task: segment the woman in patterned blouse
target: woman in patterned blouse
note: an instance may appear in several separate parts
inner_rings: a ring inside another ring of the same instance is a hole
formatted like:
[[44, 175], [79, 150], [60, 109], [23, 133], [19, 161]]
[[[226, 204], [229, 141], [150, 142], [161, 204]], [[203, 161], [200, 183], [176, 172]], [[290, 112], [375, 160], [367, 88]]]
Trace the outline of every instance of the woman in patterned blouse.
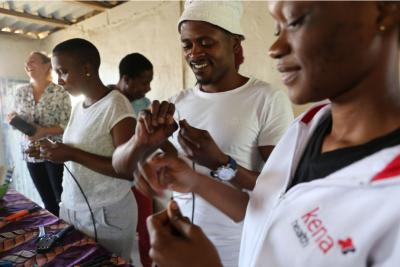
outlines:
[[64, 129], [68, 122], [71, 110], [71, 102], [68, 93], [61, 87], [52, 82], [50, 58], [39, 52], [32, 52], [29, 56], [25, 64], [25, 70], [30, 78], [30, 83], [17, 89], [15, 96], [14, 109], [8, 116], [8, 120], [11, 120], [16, 114], [28, 122], [35, 124], [37, 130], [33, 136], [23, 136], [21, 141], [24, 160], [27, 162], [27, 166], [33, 181], [47, 210], [58, 216], [59, 212], [59, 205], [62, 188], [63, 165], [40, 159], [36, 159], [30, 156], [25, 152], [38, 140], [44, 138], [48, 138], [54, 141], [62, 141], [62, 136]]

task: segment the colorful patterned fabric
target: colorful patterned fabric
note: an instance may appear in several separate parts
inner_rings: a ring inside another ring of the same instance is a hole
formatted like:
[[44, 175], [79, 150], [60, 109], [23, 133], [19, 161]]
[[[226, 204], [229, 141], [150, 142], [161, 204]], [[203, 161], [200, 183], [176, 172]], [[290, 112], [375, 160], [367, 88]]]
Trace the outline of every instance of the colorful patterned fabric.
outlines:
[[[24, 217], [8, 223], [0, 220], [0, 260], [12, 262], [13, 266], [30, 266], [65, 267], [74, 266], [98, 259], [103, 257], [107, 258], [104, 263], [105, 266], [122, 266], [127, 267], [132, 266], [120, 258], [113, 255], [97, 244], [94, 240], [78, 231], [74, 230], [65, 236], [57, 245], [53, 250], [45, 254], [37, 254], [35, 250], [38, 236], [38, 228], [41, 224], [45, 227], [46, 233], [51, 233], [56, 232], [68, 226], [67, 224], [44, 209], [41, 209]], [[25, 209], [29, 209], [37, 205], [13, 189], [10, 189], [4, 198], [0, 202], [0, 217], [4, 217], [12, 213]]]

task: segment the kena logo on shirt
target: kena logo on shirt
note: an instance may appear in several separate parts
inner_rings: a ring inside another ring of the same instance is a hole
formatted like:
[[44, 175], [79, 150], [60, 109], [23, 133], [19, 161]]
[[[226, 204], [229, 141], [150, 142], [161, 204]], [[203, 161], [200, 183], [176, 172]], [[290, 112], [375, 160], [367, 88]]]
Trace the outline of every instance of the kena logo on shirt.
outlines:
[[[325, 254], [331, 250], [335, 244], [335, 242], [322, 220], [318, 215], [320, 208], [316, 207], [302, 215], [299, 219], [295, 220], [292, 224], [292, 227], [301, 245], [304, 247], [308, 246], [311, 241]], [[355, 248], [353, 244], [351, 237], [343, 240], [339, 240], [338, 243], [341, 248], [343, 254], [347, 254], [349, 252], [355, 252]]]

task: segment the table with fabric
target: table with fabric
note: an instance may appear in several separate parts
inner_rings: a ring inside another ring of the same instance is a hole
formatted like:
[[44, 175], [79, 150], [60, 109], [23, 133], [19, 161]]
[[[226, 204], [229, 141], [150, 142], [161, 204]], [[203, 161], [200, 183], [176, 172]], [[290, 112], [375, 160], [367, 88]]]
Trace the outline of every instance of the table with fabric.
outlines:
[[[45, 266], [49, 267], [58, 266], [62, 267], [77, 266], [104, 257], [109, 257], [107, 264], [94, 266], [132, 266], [121, 258], [113, 255], [105, 249], [99, 245], [91, 238], [76, 230], [73, 230], [63, 237], [51, 251], [45, 254], [36, 254], [36, 248], [40, 225], [44, 225], [46, 233], [50, 233], [57, 232], [69, 226], [60, 219], [44, 209], [40, 209], [15, 221], [9, 222], [0, 221], [0, 260], [12, 262], [13, 266]], [[36, 204], [24, 196], [13, 189], [10, 189], [0, 202], [0, 217], [4, 217], [18, 211], [33, 208]]]

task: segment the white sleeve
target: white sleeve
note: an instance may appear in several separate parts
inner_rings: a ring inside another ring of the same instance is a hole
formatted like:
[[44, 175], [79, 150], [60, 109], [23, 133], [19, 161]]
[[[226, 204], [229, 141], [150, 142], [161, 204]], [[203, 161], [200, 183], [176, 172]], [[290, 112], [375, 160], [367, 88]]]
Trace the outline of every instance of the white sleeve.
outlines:
[[263, 117], [262, 115], [261, 129], [260, 133], [258, 137], [258, 146], [268, 146], [270, 145], [275, 146], [281, 138], [286, 131], [288, 127], [293, 121], [293, 112], [290, 101], [285, 93], [281, 90], [276, 90], [270, 97], [269, 101], [266, 101], [264, 109], [266, 113]]
[[134, 118], [134, 113], [133, 109], [131, 105], [126, 97], [119, 93], [112, 98], [111, 99], [110, 107], [107, 113], [108, 119], [108, 130], [111, 131], [113, 127], [117, 124], [122, 120], [129, 117]]

